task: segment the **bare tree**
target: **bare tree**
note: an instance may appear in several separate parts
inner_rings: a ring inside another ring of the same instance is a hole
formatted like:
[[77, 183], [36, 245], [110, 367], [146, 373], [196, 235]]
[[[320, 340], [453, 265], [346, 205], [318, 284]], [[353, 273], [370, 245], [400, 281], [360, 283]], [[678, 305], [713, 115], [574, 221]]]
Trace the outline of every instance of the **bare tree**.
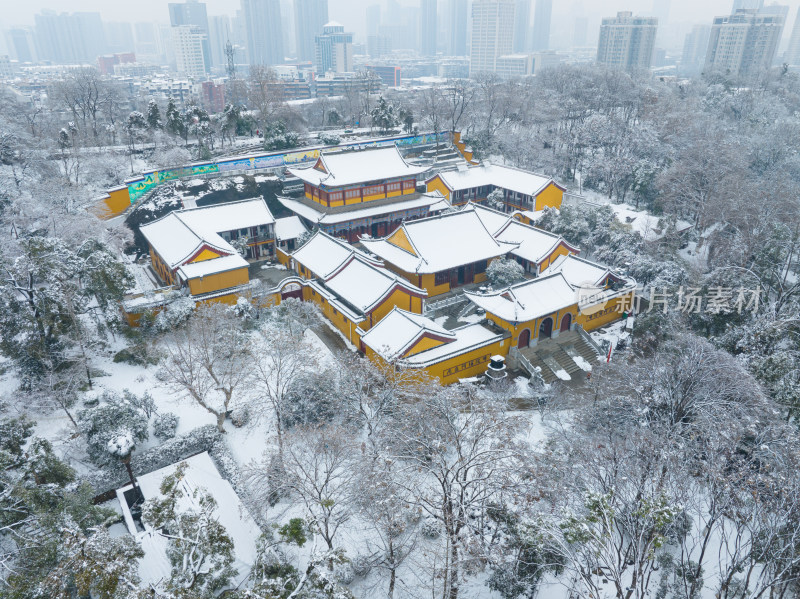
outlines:
[[524, 454], [516, 439], [522, 427], [521, 420], [506, 413], [502, 407], [490, 399], [478, 399], [473, 387], [445, 389], [431, 397], [402, 407], [393, 430], [393, 457], [405, 465], [398, 469], [400, 484], [408, 490], [411, 502], [441, 525], [447, 546], [447, 559], [443, 567], [443, 597], [457, 599], [467, 563], [480, 558], [467, 549], [473, 545], [480, 545], [483, 532], [479, 524], [482, 520], [472, 518], [474, 514], [484, 512], [489, 502], [502, 500], [507, 489], [525, 487], [519, 476], [524, 469], [520, 460]]
[[231, 314], [226, 306], [214, 303], [201, 305], [183, 329], [173, 331], [167, 338], [165, 345], [167, 355], [159, 372], [159, 377], [169, 389], [176, 393], [186, 393], [195, 402], [215, 417], [218, 430], [225, 433], [224, 422], [230, 410], [237, 404], [245, 400], [252, 369], [252, 354], [249, 336], [244, 333], [237, 318]]

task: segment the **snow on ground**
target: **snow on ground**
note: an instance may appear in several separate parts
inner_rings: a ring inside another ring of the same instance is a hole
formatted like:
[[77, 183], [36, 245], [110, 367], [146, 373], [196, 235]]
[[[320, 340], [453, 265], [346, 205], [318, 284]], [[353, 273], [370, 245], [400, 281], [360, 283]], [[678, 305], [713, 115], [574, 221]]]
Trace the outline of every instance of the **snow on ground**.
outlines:
[[626, 320], [621, 320], [604, 327], [596, 330], [589, 333], [596, 343], [602, 347], [604, 340], [610, 343], [615, 347], [621, 339], [627, 338], [630, 335], [626, 329]]

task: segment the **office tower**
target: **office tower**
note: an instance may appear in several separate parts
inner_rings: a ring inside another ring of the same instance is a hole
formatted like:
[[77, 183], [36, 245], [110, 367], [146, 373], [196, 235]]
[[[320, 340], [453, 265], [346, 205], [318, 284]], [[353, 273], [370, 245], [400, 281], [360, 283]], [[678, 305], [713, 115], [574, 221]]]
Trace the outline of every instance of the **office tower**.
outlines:
[[535, 7], [533, 29], [533, 37], [531, 46], [534, 51], [545, 50], [549, 49], [550, 41], [550, 30], [552, 14], [552, 0], [536, 0]]
[[798, 8], [787, 51], [784, 60], [788, 65], [800, 65], [800, 8]]
[[205, 39], [203, 42], [203, 55], [205, 72], [210, 72], [212, 65], [212, 54], [209, 39], [210, 35], [206, 8], [206, 4], [197, 0], [187, 0], [183, 3], [169, 3], [168, 6], [170, 18], [170, 25], [174, 27], [190, 25], [199, 28], [205, 35]]
[[789, 6], [775, 3], [771, 3], [770, 5], [763, 7], [757, 11], [760, 14], [781, 15], [784, 19], [785, 24], [788, 20]]
[[151, 57], [155, 57], [161, 54], [159, 47], [157, 29], [153, 23], [145, 22], [139, 22], [134, 24], [135, 44], [135, 52], [139, 55]]
[[423, 56], [435, 56], [437, 48], [437, 0], [421, 0], [420, 7], [420, 51]]
[[690, 33], [686, 35], [680, 64], [682, 73], [694, 73], [700, 70], [704, 63], [711, 29], [709, 25], [694, 25]]
[[324, 27], [328, 22], [328, 0], [294, 0], [294, 20], [297, 58], [301, 61], [314, 61], [316, 56], [315, 38], [323, 32]]
[[282, 41], [280, 0], [242, 0], [242, 6], [247, 38], [246, 42], [250, 65], [272, 65], [284, 63], [284, 53]]
[[452, 56], [467, 56], [467, 23], [468, 11], [467, 0], [448, 0], [448, 54]]
[[172, 26], [172, 43], [175, 56], [177, 72], [185, 76], [195, 78], [204, 78], [206, 73], [206, 65], [205, 48], [208, 36], [201, 28], [195, 25]]
[[579, 16], [574, 18], [572, 45], [574, 47], [583, 47], [587, 45], [588, 35], [588, 17], [583, 16]]
[[530, 6], [531, 0], [516, 0], [515, 9], [513, 40], [513, 51], [516, 53], [523, 53], [527, 51], [528, 45], [528, 38], [530, 18]]
[[734, 14], [738, 10], [742, 9], [755, 10], [760, 10], [764, 4], [764, 0], [734, 0], [732, 7], [731, 14]]
[[740, 10], [733, 15], [715, 17], [712, 25], [704, 67], [705, 72], [717, 71], [742, 76], [750, 76], [771, 66], [782, 34], [785, 19], [782, 14], [765, 14], [751, 10]]
[[[404, 49], [419, 50], [419, 36], [420, 12], [419, 7], [408, 7], [392, 6], [391, 1], [389, 4], [390, 10], [387, 12], [387, 22], [379, 26], [378, 34], [390, 38], [391, 44], [394, 49]], [[388, 15], [396, 15], [396, 18], [392, 18]]]
[[366, 30], [367, 36], [377, 35], [381, 19], [381, 7], [378, 3], [374, 5], [371, 5], [366, 8]]
[[377, 58], [391, 53], [392, 49], [391, 38], [383, 35], [369, 35], [367, 38], [367, 52], [370, 57]]
[[663, 29], [669, 20], [669, 16], [671, 7], [671, 0], [653, 0], [652, 15], [657, 18], [660, 25]]
[[227, 15], [215, 15], [208, 17], [209, 29], [209, 45], [211, 50], [212, 62], [218, 69], [224, 68], [227, 62], [225, 51], [225, 47], [228, 41], [232, 39], [232, 33], [230, 19]]
[[293, 0], [280, 0], [281, 21], [282, 41], [284, 57], [289, 56], [296, 57], [297, 50], [295, 25], [294, 4]]
[[653, 17], [634, 17], [631, 12], [618, 12], [616, 17], [602, 19], [598, 45], [597, 62], [609, 67], [628, 70], [639, 69], [649, 69], [652, 64], [654, 47], [658, 24], [658, 20]]
[[512, 48], [515, 6], [515, 0], [473, 0], [472, 9], [472, 30], [470, 54], [470, 77], [487, 72], [496, 72], [498, 58], [512, 53]]
[[36, 61], [34, 38], [33, 33], [30, 28], [17, 27], [10, 29], [7, 33], [7, 41], [12, 57], [21, 63], [31, 63]]
[[97, 57], [105, 52], [106, 46], [102, 21], [99, 13], [92, 13], [86, 12], [69, 14], [43, 10], [40, 14], [34, 15], [35, 24], [37, 53], [40, 60], [64, 64], [94, 63]]
[[106, 51], [111, 54], [130, 52], [134, 52], [135, 48], [132, 24], [125, 22], [107, 22], [105, 25], [105, 31], [107, 42], [107, 46]]
[[344, 31], [344, 26], [337, 22], [331, 21], [323, 27], [323, 33], [315, 37], [316, 51], [316, 65], [318, 74], [322, 75], [330, 71], [338, 73], [353, 71], [353, 51], [352, 46], [353, 34]]

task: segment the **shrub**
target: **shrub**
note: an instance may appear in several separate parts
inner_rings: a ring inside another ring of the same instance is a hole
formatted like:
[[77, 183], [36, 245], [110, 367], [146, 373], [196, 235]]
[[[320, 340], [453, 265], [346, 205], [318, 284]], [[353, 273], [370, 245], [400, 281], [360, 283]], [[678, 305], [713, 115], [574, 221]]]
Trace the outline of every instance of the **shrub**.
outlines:
[[248, 406], [243, 406], [235, 409], [230, 413], [231, 421], [234, 427], [240, 428], [244, 426], [249, 422], [250, 418], [250, 412]]
[[179, 420], [178, 416], [171, 412], [167, 412], [162, 414], [157, 415], [153, 423], [153, 434], [158, 438], [164, 440], [173, 438], [176, 432]]
[[341, 141], [340, 136], [330, 133], [321, 133], [319, 136], [320, 141], [326, 145], [338, 145]]
[[148, 418], [144, 410], [130, 400], [134, 395], [126, 391], [124, 398], [107, 391], [102, 396], [103, 402], [96, 407], [84, 410], [78, 414], [79, 424], [86, 439], [88, 455], [93, 462], [102, 465], [115, 462], [116, 458], [109, 449], [109, 442], [122, 435], [129, 435], [132, 443], [141, 442], [148, 438]]
[[355, 575], [354, 570], [351, 564], [346, 562], [336, 566], [335, 571], [335, 576], [338, 582], [342, 584], [349, 585], [354, 581]]
[[355, 576], [360, 577], [366, 577], [370, 572], [372, 568], [372, 560], [368, 556], [362, 555], [358, 555], [352, 560], [351, 565]]
[[524, 270], [522, 266], [514, 260], [502, 258], [491, 262], [487, 269], [486, 274], [488, 280], [494, 288], [504, 288], [524, 280]]
[[439, 524], [434, 518], [428, 516], [423, 522], [420, 531], [423, 536], [428, 539], [436, 539], [440, 537], [441, 532]]

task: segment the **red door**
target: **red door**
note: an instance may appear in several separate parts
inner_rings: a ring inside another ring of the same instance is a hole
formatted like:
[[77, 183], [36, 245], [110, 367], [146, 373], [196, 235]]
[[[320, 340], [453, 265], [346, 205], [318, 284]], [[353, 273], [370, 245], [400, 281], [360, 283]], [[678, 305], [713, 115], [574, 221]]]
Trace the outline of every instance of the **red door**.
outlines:
[[560, 332], [566, 332], [570, 330], [572, 319], [572, 314], [568, 313], [563, 316], [561, 321]]
[[520, 333], [518, 341], [518, 348], [524, 348], [529, 346], [530, 338], [530, 329], [525, 329]]

